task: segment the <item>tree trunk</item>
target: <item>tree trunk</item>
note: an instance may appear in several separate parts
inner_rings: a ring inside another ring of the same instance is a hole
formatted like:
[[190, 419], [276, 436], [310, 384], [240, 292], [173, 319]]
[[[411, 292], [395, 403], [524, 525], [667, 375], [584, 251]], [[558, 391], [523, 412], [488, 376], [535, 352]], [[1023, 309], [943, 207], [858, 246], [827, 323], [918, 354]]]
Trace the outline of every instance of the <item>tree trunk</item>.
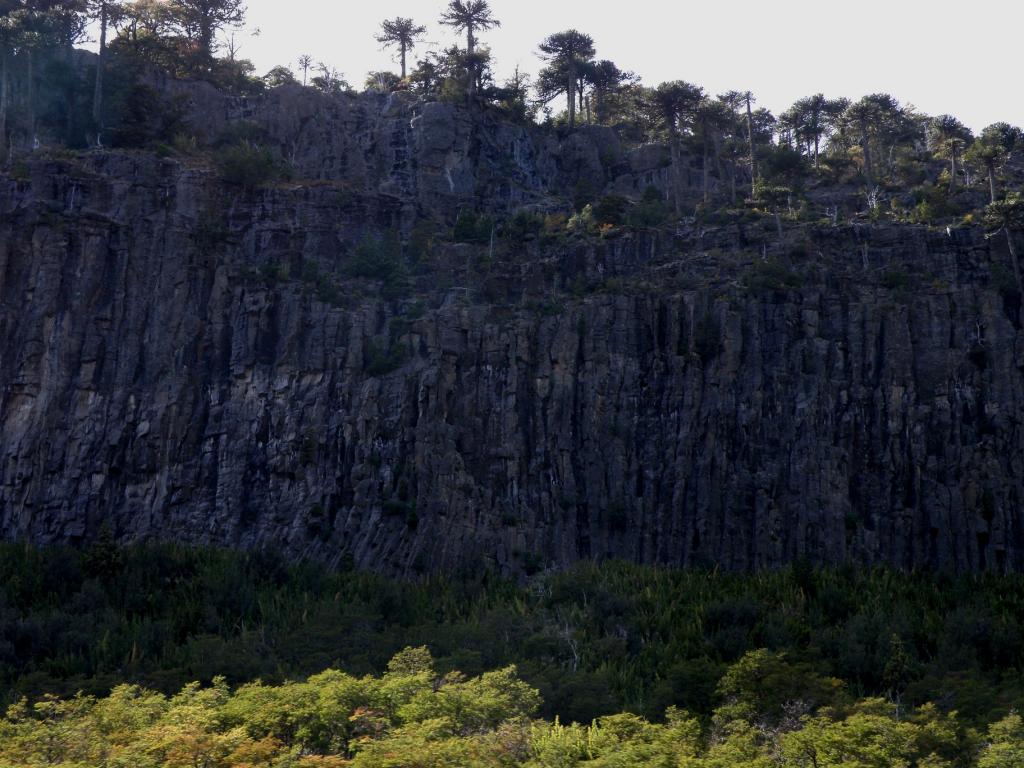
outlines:
[[704, 133], [703, 142], [703, 156], [702, 167], [703, 165], [702, 192], [703, 201], [706, 205], [709, 201], [710, 195], [709, 179], [710, 163], [710, 152], [709, 143], [707, 135], [707, 129], [705, 125], [703, 132]]
[[8, 90], [8, 65], [9, 57], [6, 47], [0, 56], [0, 149], [6, 149], [7, 145], [6, 137], [7, 129], [7, 119], [9, 95]]
[[872, 186], [874, 183], [873, 171], [869, 140], [866, 122], [862, 118], [861, 123], [861, 145], [864, 162], [864, 172], [868, 186]]
[[26, 46], [27, 68], [27, 110], [28, 144], [29, 148], [34, 148], [36, 134], [35, 125], [36, 121], [35, 114], [35, 89], [34, 58], [32, 48]]
[[93, 119], [97, 132], [97, 145], [99, 142], [99, 135], [102, 125], [103, 80], [106, 54], [107, 27], [108, 19], [108, 10], [106, 0], [101, 0], [100, 13], [100, 33], [99, 48], [96, 71], [93, 106]]
[[475, 31], [472, 25], [467, 25], [467, 51], [469, 59], [468, 75], [469, 73], [468, 95], [473, 96], [476, 91], [476, 66], [472, 59], [475, 49]]
[[958, 164], [957, 161], [957, 148], [955, 143], [953, 143], [951, 149], [951, 174], [949, 190], [950, 194], [956, 193], [957, 185]]
[[712, 137], [712, 151], [714, 162], [714, 166], [720, 191], [726, 178], [723, 164], [721, 142], [722, 138], [720, 134], [716, 132]]
[[988, 176], [990, 192], [990, 202], [995, 204], [997, 197], [996, 189], [995, 166], [995, 162], [990, 160], [987, 163]]
[[200, 51], [203, 56], [208, 59], [212, 57], [213, 31], [211, 26], [204, 21], [201, 27], [200, 34]]
[[820, 134], [815, 133], [814, 138], [814, 167], [816, 171], [820, 169], [819, 163], [820, 141]]
[[748, 134], [748, 141], [750, 157], [751, 179], [752, 190], [758, 179], [758, 167], [755, 152], [753, 132], [753, 124], [751, 98], [751, 94], [747, 91], [746, 98], [747, 124]]
[[407, 76], [407, 46], [404, 40], [401, 44], [401, 76], [402, 80], [405, 80]]
[[1010, 254], [1013, 270], [1020, 295], [1024, 298], [1024, 281], [1022, 278], [1018, 258], [1017, 251], [1011, 231], [1009, 227], [1004, 227], [1008, 248]]
[[673, 193], [675, 212], [677, 217], [681, 217], [682, 213], [681, 208], [680, 179], [680, 162], [679, 139], [674, 129], [671, 136], [671, 156], [673, 187]]
[[575, 126], [576, 106], [576, 82], [577, 80], [575, 71], [571, 70], [569, 74], [568, 83], [568, 97], [569, 127], [571, 131]]

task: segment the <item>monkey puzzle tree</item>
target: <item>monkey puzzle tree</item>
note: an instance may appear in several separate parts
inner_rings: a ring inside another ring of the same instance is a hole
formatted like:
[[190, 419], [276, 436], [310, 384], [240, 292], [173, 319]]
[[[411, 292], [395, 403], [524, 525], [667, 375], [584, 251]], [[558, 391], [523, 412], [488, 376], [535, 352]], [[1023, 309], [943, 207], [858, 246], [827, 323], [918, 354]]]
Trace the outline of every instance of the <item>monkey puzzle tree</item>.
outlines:
[[686, 130], [692, 128], [694, 116], [704, 97], [703, 89], [698, 86], [679, 80], [662, 83], [653, 90], [652, 97], [657, 112], [664, 126], [670, 137], [678, 137]]
[[196, 45], [198, 54], [207, 59], [212, 56], [215, 46], [215, 39], [218, 32], [227, 27], [238, 27], [244, 23], [246, 9], [243, 0], [171, 0], [171, 9], [179, 27], [186, 37]]
[[575, 126], [576, 112], [576, 97], [582, 72], [595, 56], [595, 50], [593, 37], [573, 29], [549, 35], [539, 46], [540, 56], [547, 64], [540, 77], [540, 83], [550, 90], [542, 91], [541, 98], [552, 98], [559, 93], [567, 94], [569, 125], [570, 129]]
[[473, 94], [480, 76], [477, 66], [479, 62], [476, 52], [476, 33], [481, 30], [485, 31], [500, 26], [500, 21], [494, 18], [487, 0], [452, 0], [440, 17], [441, 24], [452, 28], [458, 32], [465, 32], [467, 41], [465, 60], [469, 69], [469, 80], [468, 93]]
[[385, 47], [396, 46], [400, 48], [401, 79], [407, 79], [407, 55], [423, 37], [426, 32], [426, 26], [417, 25], [411, 18], [397, 17], [390, 20], [386, 20], [381, 23], [381, 30], [375, 39]]
[[297, 64], [303, 73], [303, 79], [302, 84], [306, 87], [308, 80], [308, 72], [315, 62], [310, 54], [304, 54], [299, 57]]
[[719, 96], [719, 100], [728, 105], [734, 114], [743, 114], [745, 119], [747, 154], [751, 180], [751, 190], [759, 175], [757, 157], [755, 147], [755, 136], [757, 132], [755, 124], [755, 113], [752, 105], [757, 102], [751, 91], [730, 91]]
[[695, 134], [700, 140], [703, 153], [703, 170], [702, 191], [704, 204], [710, 203], [710, 170], [713, 160], [718, 172], [720, 183], [722, 178], [721, 167], [721, 149], [724, 136], [734, 121], [734, 114], [727, 104], [720, 100], [704, 98], [697, 105], [694, 112], [694, 124]]
[[609, 60], [601, 60], [589, 63], [585, 66], [583, 74], [585, 82], [590, 85], [593, 90], [594, 100], [594, 111], [598, 124], [606, 123], [608, 116], [608, 98], [618, 92], [627, 84], [636, 80], [633, 73], [621, 70], [615, 63]]
[[104, 78], [106, 61], [108, 30], [117, 13], [118, 0], [91, 0], [88, 9], [92, 17], [97, 21], [99, 28], [99, 37], [98, 54], [94, 85], [93, 107], [92, 114], [94, 123], [97, 129], [97, 143], [99, 139], [99, 134], [102, 124], [102, 114], [104, 90]]
[[983, 223], [989, 231], [989, 236], [993, 237], [1001, 233], [1005, 234], [1012, 267], [1019, 291], [1024, 295], [1024, 289], [1015, 241], [1014, 233], [1024, 228], [1024, 197], [1019, 193], [1012, 193], [1003, 200], [992, 203], [986, 208], [983, 218]]
[[985, 128], [982, 133], [965, 154], [965, 161], [981, 166], [985, 168], [989, 185], [990, 197], [990, 202], [995, 204], [997, 197], [996, 179], [998, 168], [1004, 164], [1010, 155], [1022, 141], [1022, 133], [1020, 129], [1005, 123], [996, 123]]
[[795, 135], [802, 145], [807, 147], [809, 153], [813, 159], [815, 169], [819, 168], [820, 144], [827, 131], [828, 125], [828, 113], [829, 101], [821, 93], [798, 100], [780, 119], [784, 116], [792, 124]]
[[906, 111], [895, 98], [888, 94], [877, 93], [866, 96], [846, 109], [842, 119], [858, 136], [863, 158], [863, 172], [867, 187], [873, 187], [876, 179], [875, 158], [872, 142], [879, 143], [884, 139], [889, 139], [891, 149], [900, 140], [911, 135], [913, 131]]
[[959, 161], [965, 147], [972, 142], [973, 136], [970, 130], [957, 119], [949, 115], [942, 115], [932, 120], [929, 126], [929, 136], [935, 149], [936, 155], [940, 157], [947, 157], [950, 161], [950, 177], [949, 190], [951, 194], [956, 191], [960, 167]]
[[172, 27], [173, 19], [172, 9], [162, 0], [132, 0], [112, 8], [115, 12], [113, 22], [121, 39], [127, 40], [137, 47], [144, 39], [161, 37]]
[[669, 136], [672, 160], [675, 207], [677, 215], [681, 214], [679, 166], [680, 162], [680, 139], [684, 130], [692, 128], [695, 114], [704, 96], [703, 89], [695, 85], [682, 81], [663, 82], [652, 92], [651, 96], [654, 108]]
[[441, 24], [452, 28], [458, 32], [465, 32], [467, 40], [466, 53], [473, 54], [477, 44], [476, 33], [481, 30], [485, 31], [500, 26], [500, 21], [494, 18], [487, 0], [451, 0], [440, 18]]

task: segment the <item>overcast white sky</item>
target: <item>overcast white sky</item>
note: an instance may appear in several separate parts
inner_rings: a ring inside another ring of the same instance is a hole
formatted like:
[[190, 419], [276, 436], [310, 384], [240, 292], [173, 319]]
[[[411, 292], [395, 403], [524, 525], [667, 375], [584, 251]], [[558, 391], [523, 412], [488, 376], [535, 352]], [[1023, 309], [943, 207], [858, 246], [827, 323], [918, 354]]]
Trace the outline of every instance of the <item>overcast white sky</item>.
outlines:
[[[712, 92], [753, 89], [761, 104], [778, 113], [798, 98], [818, 92], [855, 98], [870, 92], [886, 91], [930, 114], [953, 113], [976, 130], [1000, 119], [1024, 125], [1024, 99], [1021, 88], [1024, 5], [1020, 0], [852, 0], [703, 0], [699, 2], [644, 0], [490, 0], [502, 27], [481, 36], [491, 46], [500, 76], [519, 63], [531, 72], [538, 68], [537, 43], [549, 33], [575, 27], [594, 36], [599, 55], [641, 75], [648, 85], [671, 79], [689, 80]], [[255, 61], [261, 73], [280, 63], [293, 64], [303, 52], [336, 66], [354, 86], [361, 84], [368, 70], [396, 67], [373, 39], [381, 19], [407, 15], [429, 27], [428, 40], [448, 44], [454, 36], [436, 23], [445, 0], [380, 0], [374, 3], [345, 0], [249, 0], [249, 25], [261, 28], [260, 38], [244, 39], [242, 55]]]

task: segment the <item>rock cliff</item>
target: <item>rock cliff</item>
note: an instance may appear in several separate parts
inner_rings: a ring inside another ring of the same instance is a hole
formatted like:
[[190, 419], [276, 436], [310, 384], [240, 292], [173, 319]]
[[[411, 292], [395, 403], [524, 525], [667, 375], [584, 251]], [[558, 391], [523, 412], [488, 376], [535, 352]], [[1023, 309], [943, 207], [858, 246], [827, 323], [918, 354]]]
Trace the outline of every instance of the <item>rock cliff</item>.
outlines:
[[[0, 524], [4, 536], [47, 542], [88, 540], [105, 524], [121, 539], [161, 538], [244, 547], [272, 545], [291, 553], [403, 574], [486, 566], [516, 574], [585, 558], [619, 557], [668, 565], [718, 564], [731, 570], [772, 567], [796, 558], [963, 570], [1024, 569], [1024, 352], [1019, 295], [1006, 287], [1007, 253], [978, 230], [860, 224], [790, 226], [781, 240], [770, 221], [711, 225], [453, 244], [450, 229], [462, 209], [503, 217], [521, 209], [549, 212], [580, 187], [638, 196], [649, 186], [676, 192], [698, 181], [671, 173], [663, 146], [624, 151], [612, 131], [594, 128], [561, 139], [484, 113], [400, 96], [323, 97], [289, 87], [244, 103], [193, 87], [184, 95], [200, 145], [244, 125], [289, 162], [293, 180], [250, 191], [229, 186], [202, 157], [132, 152], [42, 153], [22, 159], [0, 177]], [[398, 234], [407, 277], [400, 288], [352, 272], [361, 240], [390, 230]]]

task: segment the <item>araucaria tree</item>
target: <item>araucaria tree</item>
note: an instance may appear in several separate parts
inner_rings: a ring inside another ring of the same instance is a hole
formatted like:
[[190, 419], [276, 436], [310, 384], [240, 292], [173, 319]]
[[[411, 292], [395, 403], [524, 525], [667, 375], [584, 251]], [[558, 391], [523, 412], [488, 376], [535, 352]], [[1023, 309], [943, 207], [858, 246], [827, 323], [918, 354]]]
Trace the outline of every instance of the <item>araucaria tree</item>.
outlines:
[[696, 113], [704, 97], [703, 89], [695, 85], [682, 81], [673, 81], [660, 84], [653, 92], [652, 97], [653, 105], [669, 136], [673, 175], [674, 195], [677, 214], [681, 213], [680, 200], [680, 138], [683, 131], [693, 127]]
[[1003, 200], [990, 204], [985, 211], [983, 221], [992, 236], [1004, 233], [1006, 238], [1011, 264], [1019, 292], [1024, 295], [1024, 282], [1022, 278], [1014, 234], [1024, 229], [1024, 196], [1018, 193], [1012, 193]]
[[820, 93], [799, 100], [785, 113], [779, 119], [791, 127], [795, 141], [801, 149], [806, 149], [807, 154], [813, 159], [815, 169], [819, 168], [820, 160], [821, 143], [835, 124], [837, 116], [841, 115], [849, 106], [849, 102], [845, 99], [830, 100]]
[[889, 94], [879, 93], [866, 96], [848, 107], [842, 118], [848, 130], [858, 137], [862, 153], [863, 171], [866, 184], [869, 188], [875, 186], [877, 174], [876, 161], [884, 153], [890, 158], [895, 147], [916, 135], [916, 128], [906, 109], [900, 105], [899, 101]]
[[390, 20], [382, 21], [381, 30], [375, 39], [385, 47], [398, 46], [400, 53], [401, 77], [404, 81], [407, 76], [407, 55], [423, 37], [426, 32], [426, 26], [417, 25], [411, 18], [397, 17]]
[[94, 86], [93, 109], [93, 120], [99, 133], [101, 127], [104, 89], [104, 81], [107, 47], [108, 30], [116, 10], [117, 3], [113, 0], [92, 0], [89, 9], [99, 25], [99, 43]]
[[298, 60], [298, 64], [303, 73], [303, 79], [302, 83], [305, 87], [308, 83], [308, 71], [314, 66], [314, 61], [311, 55], [307, 54], [302, 54]]
[[485, 31], [500, 26], [500, 22], [493, 17], [487, 0], [451, 0], [440, 19], [441, 24], [466, 34], [467, 44], [466, 48], [469, 55], [473, 54], [476, 48], [477, 39], [476, 35], [478, 31]]
[[469, 70], [469, 93], [473, 94], [478, 78], [479, 61], [475, 56], [478, 31], [485, 31], [500, 26], [500, 21], [494, 18], [487, 0], [452, 0], [440, 17], [440, 23], [466, 35], [466, 60]]
[[1017, 127], [1001, 122], [986, 127], [965, 154], [965, 160], [976, 165], [983, 166], [987, 175], [991, 203], [997, 202], [997, 187], [996, 180], [998, 168], [1006, 162], [1008, 158], [1024, 141], [1024, 133]]
[[593, 58], [595, 54], [594, 41], [590, 36], [573, 29], [548, 36], [539, 46], [540, 55], [548, 64], [541, 74], [541, 98], [551, 98], [560, 93], [567, 94], [569, 128], [574, 128], [576, 117], [576, 98], [583, 70]]
[[935, 147], [937, 157], [947, 157], [950, 161], [950, 175], [949, 190], [951, 194], [956, 191], [960, 167], [959, 161], [964, 150], [972, 141], [973, 137], [969, 129], [958, 120], [950, 115], [943, 115], [934, 119], [930, 126], [930, 135]]
[[208, 58], [212, 55], [216, 45], [215, 39], [218, 32], [227, 27], [238, 27], [244, 22], [246, 9], [243, 0], [172, 0], [172, 5], [176, 19], [186, 37], [197, 46], [197, 52], [202, 56]]
[[597, 122], [601, 125], [608, 121], [608, 98], [621, 91], [624, 87], [635, 79], [633, 73], [621, 70], [615, 63], [609, 60], [601, 60], [590, 63], [585, 70], [584, 74], [585, 80], [591, 87], [594, 98], [594, 110]]

